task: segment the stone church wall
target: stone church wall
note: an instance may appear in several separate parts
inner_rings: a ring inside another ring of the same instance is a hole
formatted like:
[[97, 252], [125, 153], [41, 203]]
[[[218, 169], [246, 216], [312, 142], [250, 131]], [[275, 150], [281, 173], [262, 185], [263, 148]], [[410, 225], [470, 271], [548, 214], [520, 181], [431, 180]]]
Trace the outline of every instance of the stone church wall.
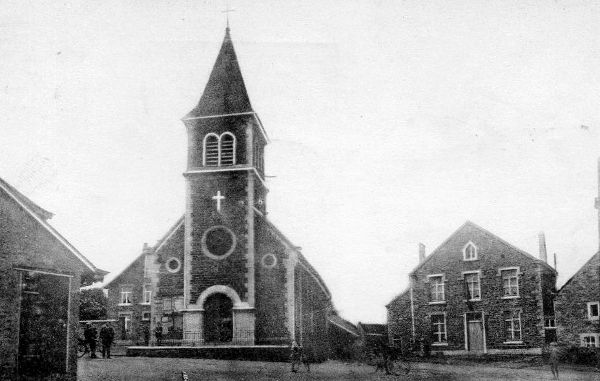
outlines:
[[[241, 274], [246, 274], [247, 228], [247, 213], [243, 203], [246, 197], [247, 172], [222, 172], [213, 174], [209, 177], [189, 179], [191, 192], [190, 196], [193, 201], [191, 213], [191, 256], [192, 268], [191, 279], [191, 302], [195, 303], [202, 291], [214, 285], [226, 285], [234, 289], [243, 301], [246, 297], [246, 277]], [[206, 230], [216, 225], [222, 225], [232, 230], [236, 238], [235, 248], [231, 254], [224, 259], [214, 259], [207, 256], [202, 249], [202, 237]], [[217, 193], [218, 189], [228, 198], [224, 201], [222, 214], [217, 212], [215, 202], [210, 196]]]
[[283, 244], [278, 241], [272, 232], [268, 231], [257, 217], [255, 226], [257, 227], [257, 240], [255, 260], [256, 278], [256, 341], [257, 345], [266, 344], [289, 344], [290, 335], [286, 325], [286, 305], [287, 301], [285, 284], [286, 280], [286, 270], [284, 261], [287, 255]]

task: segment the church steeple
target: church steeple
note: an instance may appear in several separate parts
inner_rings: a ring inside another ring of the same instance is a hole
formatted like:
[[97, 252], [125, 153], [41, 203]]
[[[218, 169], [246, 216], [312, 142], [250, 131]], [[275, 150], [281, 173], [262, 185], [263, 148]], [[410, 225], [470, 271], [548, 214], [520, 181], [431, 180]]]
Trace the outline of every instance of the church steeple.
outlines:
[[230, 35], [230, 29], [227, 27], [221, 48], [206, 86], [198, 104], [184, 119], [188, 118], [235, 114], [253, 112], [238, 62]]

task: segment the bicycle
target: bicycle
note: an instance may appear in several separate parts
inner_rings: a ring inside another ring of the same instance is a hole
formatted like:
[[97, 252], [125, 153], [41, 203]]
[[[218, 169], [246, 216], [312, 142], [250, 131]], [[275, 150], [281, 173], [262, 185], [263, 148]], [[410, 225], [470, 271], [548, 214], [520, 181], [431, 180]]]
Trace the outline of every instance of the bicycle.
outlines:
[[79, 358], [83, 357], [86, 353], [90, 353], [90, 349], [89, 348], [86, 340], [84, 339], [78, 338], [77, 349], [77, 357]]

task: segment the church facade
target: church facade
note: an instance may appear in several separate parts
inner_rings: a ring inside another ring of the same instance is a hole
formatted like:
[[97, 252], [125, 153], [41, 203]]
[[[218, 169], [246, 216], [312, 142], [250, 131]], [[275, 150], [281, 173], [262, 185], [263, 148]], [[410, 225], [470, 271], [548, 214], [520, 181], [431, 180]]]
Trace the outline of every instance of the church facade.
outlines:
[[298, 247], [291, 242], [266, 218], [268, 189], [265, 181], [264, 150], [269, 138], [256, 112], [252, 108], [245, 86], [228, 28], [223, 43], [205, 89], [197, 106], [183, 118], [188, 137], [187, 169], [184, 173], [187, 197], [185, 214], [154, 247], [146, 247], [141, 255], [122, 273], [107, 285], [110, 303], [110, 318], [120, 319], [120, 334], [139, 343], [141, 333], [163, 329], [165, 339], [172, 338], [190, 345], [288, 345], [294, 340], [313, 349], [317, 357], [326, 357], [328, 315], [332, 311], [331, 294], [321, 277], [305, 258]]

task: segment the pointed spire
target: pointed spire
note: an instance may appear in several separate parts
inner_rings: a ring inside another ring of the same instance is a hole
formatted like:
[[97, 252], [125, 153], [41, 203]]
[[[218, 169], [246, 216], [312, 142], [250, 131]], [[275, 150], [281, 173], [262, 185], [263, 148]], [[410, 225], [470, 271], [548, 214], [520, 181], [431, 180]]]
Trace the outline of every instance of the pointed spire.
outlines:
[[230, 29], [228, 25], [225, 31], [225, 36], [219, 53], [214, 65], [206, 86], [198, 104], [185, 118], [207, 116], [233, 114], [253, 111], [251, 105], [244, 82], [230, 35]]

